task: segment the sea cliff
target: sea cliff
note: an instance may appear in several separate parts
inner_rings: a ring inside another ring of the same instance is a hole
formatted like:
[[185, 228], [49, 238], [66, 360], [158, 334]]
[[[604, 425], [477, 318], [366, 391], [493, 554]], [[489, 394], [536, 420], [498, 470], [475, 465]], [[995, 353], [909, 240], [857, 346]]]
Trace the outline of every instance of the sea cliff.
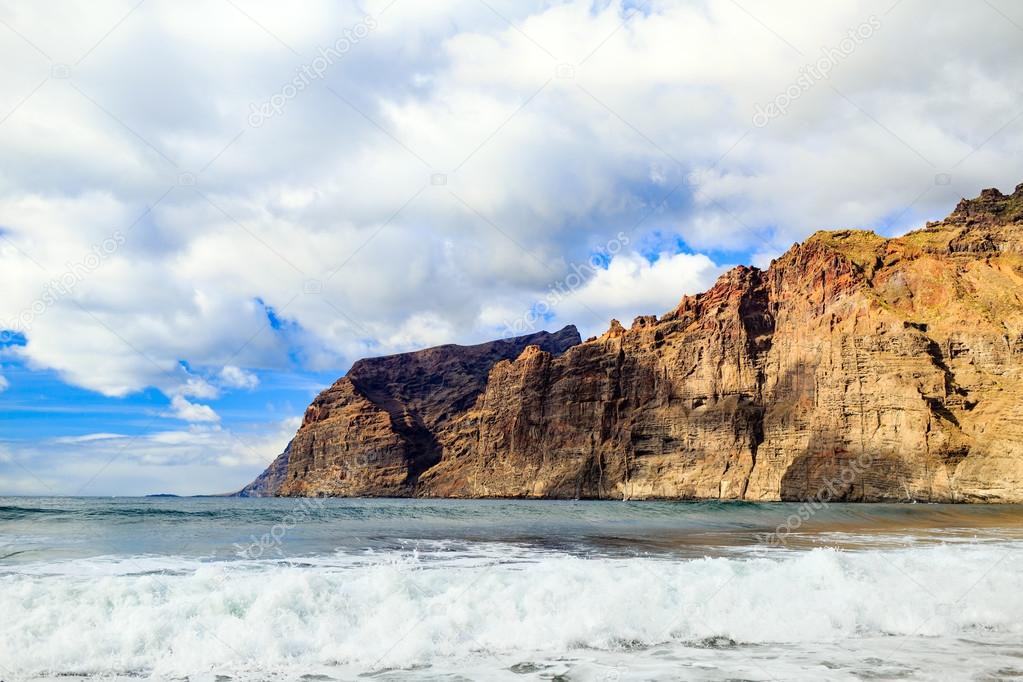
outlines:
[[1023, 187], [1008, 196], [990, 188], [975, 199], [962, 201], [948, 218], [894, 239], [859, 230], [817, 232], [762, 269], [741, 266], [726, 272], [708, 292], [687, 297], [661, 317], [640, 316], [627, 329], [614, 320], [605, 334], [581, 343], [575, 328], [467, 347], [449, 346], [361, 361], [314, 400], [289, 448], [241, 495], [281, 495], [796, 500], [1023, 502]]

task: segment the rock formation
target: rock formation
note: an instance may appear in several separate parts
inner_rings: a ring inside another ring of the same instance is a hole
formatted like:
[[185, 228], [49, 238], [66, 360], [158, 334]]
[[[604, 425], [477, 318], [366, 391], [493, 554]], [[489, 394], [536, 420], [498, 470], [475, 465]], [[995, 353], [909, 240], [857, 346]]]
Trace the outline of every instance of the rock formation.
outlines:
[[250, 487], [265, 495], [394, 495], [469, 497], [646, 498], [792, 500], [1023, 502], [1023, 184], [1009, 196], [987, 189], [975, 200], [963, 200], [949, 217], [893, 240], [860, 230], [818, 232], [762, 269], [738, 267], [723, 275], [708, 292], [688, 297], [661, 318], [641, 316], [627, 330], [615, 320], [603, 336], [580, 344], [574, 328], [471, 347], [448, 346], [356, 363], [348, 374], [315, 399], [289, 449]]
[[291, 442], [277, 458], [252, 482], [234, 495], [241, 497], [271, 497], [276, 495], [286, 478], [291, 449]]
[[419, 476], [437, 464], [442, 455], [437, 435], [446, 431], [451, 421], [466, 413], [484, 389], [491, 369], [499, 362], [516, 358], [528, 347], [537, 347], [555, 357], [581, 341], [575, 326], [569, 326], [555, 334], [545, 332], [472, 346], [446, 345], [415, 352], [357, 361], [346, 375], [320, 394], [307, 409], [301, 427], [287, 448], [255, 482], [241, 491], [240, 495], [304, 495], [391, 496], [416, 494]]

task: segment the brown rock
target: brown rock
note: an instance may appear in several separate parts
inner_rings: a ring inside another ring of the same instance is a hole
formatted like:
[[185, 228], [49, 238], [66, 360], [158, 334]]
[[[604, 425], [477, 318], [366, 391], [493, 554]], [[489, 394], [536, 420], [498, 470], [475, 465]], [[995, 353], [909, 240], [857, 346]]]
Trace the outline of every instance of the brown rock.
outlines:
[[291, 447], [290, 442], [287, 448], [270, 464], [268, 468], [253, 481], [234, 495], [240, 497], [271, 497], [277, 494], [286, 478]]
[[[894, 240], [855, 230], [817, 233], [773, 262], [766, 271], [741, 266], [723, 275], [707, 293], [687, 297], [664, 317], [640, 316], [627, 331], [615, 320], [605, 334], [580, 345], [574, 331], [465, 348], [447, 347], [362, 362], [315, 400], [293, 442], [280, 494], [645, 498], [896, 500], [1023, 502], [1023, 184], [1009, 197], [987, 189], [979, 198], [961, 202], [948, 218]], [[268, 472], [264, 489], [280, 478]]]
[[318, 396], [307, 409], [302, 426], [288, 447], [287, 474], [275, 492], [282, 495], [406, 495], [414, 493], [419, 476], [440, 460], [441, 450], [436, 434], [443, 432], [452, 418], [469, 410], [484, 387], [490, 370], [497, 362], [528, 354], [531, 349], [560, 353], [581, 341], [575, 327], [570, 326], [553, 335], [545, 332], [468, 347], [449, 345], [409, 353], [356, 361], [348, 374]]

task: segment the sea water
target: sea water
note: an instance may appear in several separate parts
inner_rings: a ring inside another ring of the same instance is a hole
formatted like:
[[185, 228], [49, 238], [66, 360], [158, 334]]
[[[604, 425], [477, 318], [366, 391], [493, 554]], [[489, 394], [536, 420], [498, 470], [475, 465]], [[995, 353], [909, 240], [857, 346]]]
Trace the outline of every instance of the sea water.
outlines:
[[102, 679], [237, 680], [996, 680], [1023, 677], [1023, 506], [826, 505], [723, 503], [175, 498], [0, 498], [0, 680]]

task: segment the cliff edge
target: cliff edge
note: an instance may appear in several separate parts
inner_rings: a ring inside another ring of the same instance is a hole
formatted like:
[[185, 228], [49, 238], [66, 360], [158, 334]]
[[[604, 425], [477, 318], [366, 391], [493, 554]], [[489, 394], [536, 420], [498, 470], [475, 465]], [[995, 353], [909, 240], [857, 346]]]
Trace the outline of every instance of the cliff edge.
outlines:
[[893, 240], [860, 230], [818, 232], [771, 263], [766, 270], [740, 266], [723, 275], [708, 292], [685, 298], [663, 317], [641, 316], [627, 329], [614, 320], [604, 335], [581, 344], [574, 328], [469, 347], [451, 346], [357, 362], [347, 375], [315, 399], [288, 450], [249, 488], [250, 494], [790, 500], [827, 499], [861, 501], [1023, 502], [1023, 187], [1008, 196], [990, 188], [975, 199], [962, 201], [949, 217]]

